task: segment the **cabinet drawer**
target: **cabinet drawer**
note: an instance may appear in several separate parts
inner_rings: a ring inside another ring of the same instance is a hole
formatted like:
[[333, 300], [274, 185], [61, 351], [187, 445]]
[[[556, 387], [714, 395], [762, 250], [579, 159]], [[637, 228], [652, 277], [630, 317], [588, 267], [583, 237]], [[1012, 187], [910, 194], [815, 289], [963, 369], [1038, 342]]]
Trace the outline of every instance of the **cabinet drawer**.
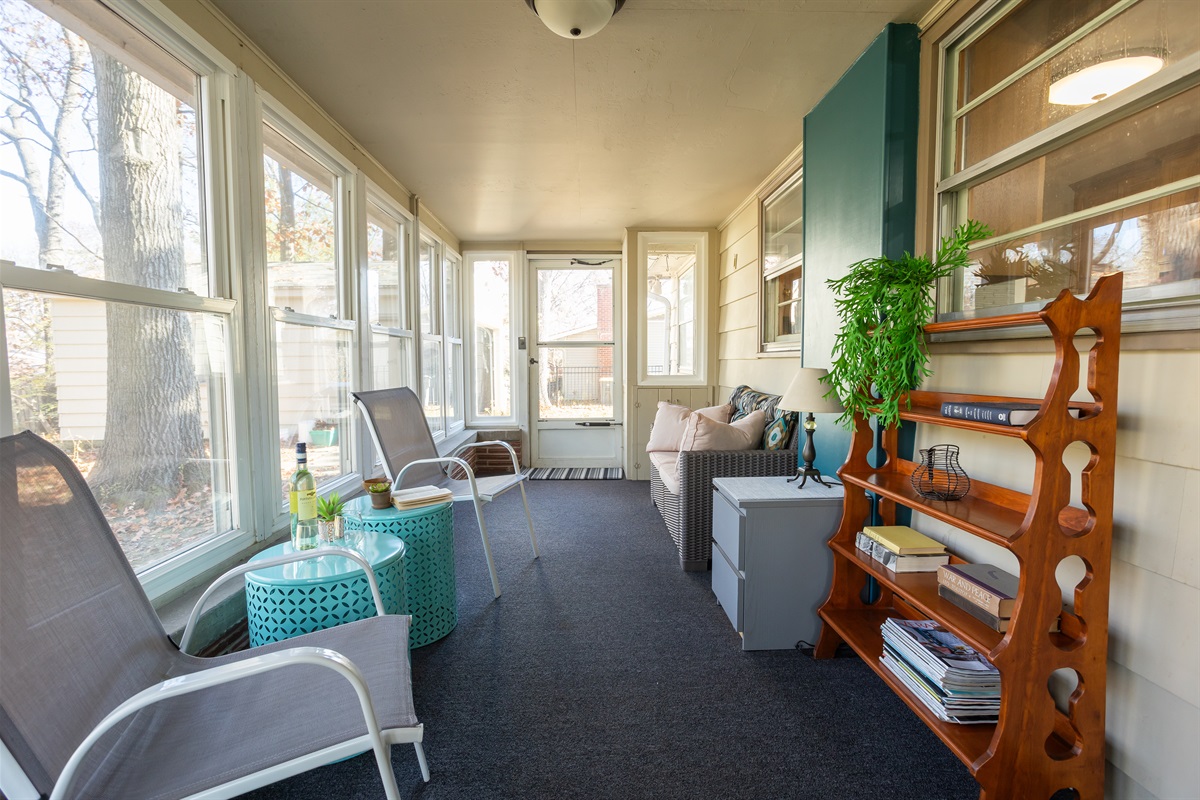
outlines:
[[[713, 503], [713, 539], [725, 553], [734, 569], [744, 569], [744, 534], [746, 518], [719, 492], [714, 492]], [[716, 561], [714, 556], [714, 566]]]
[[713, 591], [734, 627], [740, 633], [743, 629], [744, 578], [732, 565], [720, 547], [714, 547], [713, 552], [712, 581]]

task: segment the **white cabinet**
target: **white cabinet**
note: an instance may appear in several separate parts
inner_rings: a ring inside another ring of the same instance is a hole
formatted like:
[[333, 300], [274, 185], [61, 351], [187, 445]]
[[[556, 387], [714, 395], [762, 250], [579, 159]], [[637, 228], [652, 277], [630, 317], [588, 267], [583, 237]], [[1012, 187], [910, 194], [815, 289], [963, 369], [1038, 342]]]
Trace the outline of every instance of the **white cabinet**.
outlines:
[[841, 519], [843, 487], [826, 487], [809, 480], [803, 488], [783, 477], [714, 478], [712, 588], [735, 629], [741, 634], [743, 650], [793, 648], [800, 639], [814, 644], [820, 627], [816, 611], [828, 594], [831, 576], [832, 555], [826, 544]]

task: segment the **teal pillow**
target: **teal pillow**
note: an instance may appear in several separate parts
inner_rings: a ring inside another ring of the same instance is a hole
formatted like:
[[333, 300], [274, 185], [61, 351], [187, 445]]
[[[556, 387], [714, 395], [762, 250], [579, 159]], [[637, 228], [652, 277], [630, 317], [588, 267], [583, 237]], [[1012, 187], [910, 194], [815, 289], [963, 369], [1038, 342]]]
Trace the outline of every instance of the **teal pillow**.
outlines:
[[764, 449], [769, 451], [785, 449], [790, 437], [793, 422], [793, 415], [785, 413], [777, 417], [765, 427], [763, 441]]

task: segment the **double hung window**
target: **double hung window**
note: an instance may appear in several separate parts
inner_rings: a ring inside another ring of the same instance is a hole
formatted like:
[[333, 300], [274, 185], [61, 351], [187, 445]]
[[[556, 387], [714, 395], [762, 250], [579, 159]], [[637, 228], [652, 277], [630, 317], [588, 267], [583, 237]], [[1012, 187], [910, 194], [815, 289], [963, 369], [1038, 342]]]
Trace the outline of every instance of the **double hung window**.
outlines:
[[940, 287], [939, 310], [944, 318], [1038, 306], [1064, 289], [1085, 294], [1103, 273], [1124, 271], [1127, 318], [1149, 328], [1195, 325], [1195, 310], [1182, 305], [1200, 294], [1200, 70], [1200, 34], [1193, 5], [1169, 0], [1097, 0], [1072, 4], [1031, 0], [994, 4], [967, 21], [942, 50], [942, 70], [946, 78], [939, 146], [938, 192], [941, 234], [970, 217], [988, 224], [996, 234], [976, 247], [972, 267]]
[[705, 343], [702, 335], [707, 269], [707, 234], [699, 232], [638, 233], [638, 258], [642, 279], [640, 289], [643, 313], [640, 318], [642, 348], [640, 361], [643, 382], [698, 383], [704, 380]]
[[98, 2], [56, 5], [53, 18], [22, 0], [0, 0], [0, 47], [5, 55], [0, 77], [7, 117], [0, 127], [0, 275], [5, 367], [0, 373], [0, 418], [4, 432], [29, 429], [63, 448], [85, 475], [134, 570], [166, 576], [193, 550], [211, 548], [237, 526], [230, 381], [234, 303], [227, 268], [210, 245], [215, 214], [205, 188], [221, 184], [206, 157], [212, 153], [217, 66], [178, 40], [165, 47]]
[[803, 172], [798, 172], [762, 201], [762, 289], [761, 293], [762, 343], [764, 351], [799, 349], [802, 339], [803, 228]]
[[470, 285], [472, 314], [471, 320], [474, 330], [471, 346], [473, 402], [469, 414], [472, 421], [486, 421], [491, 424], [502, 422], [515, 424], [513, 372], [513, 343], [511, 331], [515, 329], [513, 305], [516, 255], [512, 253], [468, 253], [466, 268]]
[[380, 197], [369, 197], [367, 204], [367, 274], [366, 303], [371, 351], [370, 361], [374, 389], [412, 386], [411, 370], [413, 334], [408, 320], [407, 257], [411, 226], [407, 216], [395, 210], [389, 202]]
[[348, 172], [270, 111], [262, 128], [267, 296], [274, 320], [275, 354], [275, 398], [279, 418], [280, 487], [284, 487], [295, 465], [293, 454], [296, 443], [307, 442], [309, 468], [321, 485], [351, 472], [349, 440], [352, 429], [348, 393], [351, 382], [353, 331], [344, 284], [346, 280], [344, 187]]

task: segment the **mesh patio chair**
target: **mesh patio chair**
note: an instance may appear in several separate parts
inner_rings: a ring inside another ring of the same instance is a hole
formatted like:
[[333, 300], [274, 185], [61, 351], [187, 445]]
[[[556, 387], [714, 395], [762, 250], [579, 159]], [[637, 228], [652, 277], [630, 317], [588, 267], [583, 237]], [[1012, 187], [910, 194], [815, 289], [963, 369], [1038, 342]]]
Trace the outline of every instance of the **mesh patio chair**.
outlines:
[[[427, 424], [423, 408], [415, 393], [407, 387], [350, 393], [362, 412], [393, 489], [432, 485], [452, 490], [454, 502], [473, 502], [495, 597], [502, 595], [490, 548], [482, 506], [512, 488], [519, 486], [528, 524], [534, 559], [539, 557], [537, 542], [524, 487], [525, 476], [521, 470], [514, 449], [507, 442], [497, 441], [467, 443], [455, 450], [450, 456], [439, 457]], [[477, 478], [467, 462], [458, 456], [469, 448], [502, 445], [509, 453], [514, 473]], [[465, 480], [453, 479], [448, 472], [447, 465], [456, 465], [466, 476]]]
[[409, 617], [396, 615], [376, 617], [215, 659], [188, 656], [171, 643], [82, 476], [67, 456], [32, 432], [0, 438], [0, 558], [0, 745], [0, 792], [9, 798], [226, 798], [365, 751], [373, 751], [388, 799], [400, 797], [389, 754], [392, 743], [414, 743], [424, 779], [429, 775], [421, 744], [423, 731], [414, 714], [407, 652]]

